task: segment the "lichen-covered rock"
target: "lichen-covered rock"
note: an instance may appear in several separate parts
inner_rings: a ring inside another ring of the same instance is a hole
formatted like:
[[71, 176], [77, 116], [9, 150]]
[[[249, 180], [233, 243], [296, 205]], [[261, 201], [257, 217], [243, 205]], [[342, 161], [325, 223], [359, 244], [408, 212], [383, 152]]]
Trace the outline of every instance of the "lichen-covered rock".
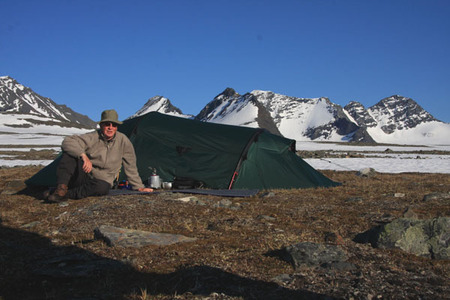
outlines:
[[410, 219], [401, 218], [397, 219], [390, 223], [379, 227], [378, 234], [374, 236], [376, 240], [371, 242], [374, 246], [381, 248], [398, 248], [410, 253], [421, 256], [437, 259], [450, 259], [450, 217], [440, 217], [426, 220]]

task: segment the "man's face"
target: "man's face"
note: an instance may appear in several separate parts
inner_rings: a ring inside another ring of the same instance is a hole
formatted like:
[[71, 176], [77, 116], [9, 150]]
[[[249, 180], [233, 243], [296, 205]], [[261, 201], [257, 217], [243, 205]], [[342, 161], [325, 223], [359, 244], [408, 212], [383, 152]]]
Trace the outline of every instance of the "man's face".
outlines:
[[110, 122], [101, 122], [100, 125], [101, 130], [104, 136], [107, 140], [111, 140], [113, 138], [117, 131], [117, 124]]

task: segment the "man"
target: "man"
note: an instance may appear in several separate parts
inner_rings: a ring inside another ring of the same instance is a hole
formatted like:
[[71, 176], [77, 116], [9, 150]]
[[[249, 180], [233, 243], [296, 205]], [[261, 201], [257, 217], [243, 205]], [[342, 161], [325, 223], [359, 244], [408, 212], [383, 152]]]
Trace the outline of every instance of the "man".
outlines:
[[59, 202], [68, 198], [75, 199], [79, 199], [90, 196], [104, 195], [108, 193], [112, 185], [122, 166], [129, 182], [134, 190], [138, 190], [144, 192], [152, 192], [153, 189], [145, 188], [138, 173], [136, 165], [136, 158], [133, 146], [128, 138], [120, 132], [117, 132], [117, 126], [123, 123], [118, 120], [118, 113], [114, 110], [106, 110], [101, 113], [100, 129], [86, 134], [70, 136], [65, 138], [62, 144], [63, 153], [56, 172], [57, 178], [57, 189], [51, 194], [48, 190], [43, 196], [50, 202]]

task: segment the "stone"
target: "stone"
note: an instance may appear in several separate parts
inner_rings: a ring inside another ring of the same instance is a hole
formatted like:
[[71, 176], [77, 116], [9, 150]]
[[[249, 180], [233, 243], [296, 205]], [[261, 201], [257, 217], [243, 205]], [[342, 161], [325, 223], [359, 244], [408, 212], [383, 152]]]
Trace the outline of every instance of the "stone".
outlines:
[[21, 226], [21, 228], [31, 228], [36, 226], [42, 223], [39, 221], [34, 221], [29, 223], [28, 223]]
[[26, 186], [24, 182], [19, 180], [14, 180], [7, 183], [3, 191], [1, 191], [1, 194], [6, 195], [13, 195], [26, 188]]
[[404, 218], [415, 219], [419, 218], [418, 217], [416, 213], [409, 207], [404, 211], [403, 216]]
[[372, 177], [376, 175], [376, 173], [375, 169], [371, 168], [365, 168], [360, 170], [359, 170], [356, 175], [362, 177]]
[[363, 200], [363, 197], [359, 197], [357, 196], [355, 197], [351, 197], [344, 200], [346, 202], [354, 202], [356, 203], [363, 202], [364, 198]]
[[263, 194], [262, 193], [262, 197], [268, 198], [273, 197], [276, 195], [274, 192], [267, 192]]
[[95, 239], [100, 239], [105, 241], [110, 246], [132, 247], [136, 248], [149, 245], [165, 246], [177, 243], [195, 241], [196, 239], [177, 234], [155, 233], [146, 231], [127, 229], [104, 225], [102, 225], [94, 230], [94, 235]]
[[275, 217], [264, 215], [259, 215], [255, 218], [258, 220], [273, 221], [277, 220], [276, 219]]
[[450, 193], [444, 193], [434, 192], [436, 193], [431, 193], [424, 196], [423, 201], [428, 202], [426, 201], [441, 200], [445, 200], [450, 201]]
[[198, 200], [198, 198], [194, 196], [186, 196], [188, 197], [183, 197], [175, 199], [176, 201], [185, 202], [185, 203], [189, 202], [193, 202]]
[[355, 237], [354, 241], [363, 243], [370, 242], [374, 247], [387, 249], [392, 248], [397, 248], [412, 254], [433, 259], [450, 259], [450, 217], [439, 217], [437, 218], [423, 220], [408, 218], [402, 218], [394, 220], [387, 224], [375, 227], [364, 233], [360, 234]]
[[275, 282], [282, 284], [287, 284], [293, 280], [293, 276], [289, 274], [281, 274], [271, 279]]
[[223, 199], [221, 200], [215, 204], [214, 203], [213, 207], [222, 208], [227, 208], [231, 207], [233, 203], [231, 203], [233, 202], [227, 199]]
[[345, 261], [336, 261], [338, 262], [325, 263], [321, 265], [322, 268], [331, 269], [341, 271], [346, 271], [355, 270], [356, 268], [357, 267], [353, 264], [349, 262]]
[[297, 244], [289, 246], [284, 249], [284, 257], [287, 261], [291, 262], [296, 269], [304, 266], [309, 267], [330, 266], [334, 263], [339, 262], [346, 261], [347, 257], [344, 251], [335, 245], [328, 245], [309, 242], [302, 242]]

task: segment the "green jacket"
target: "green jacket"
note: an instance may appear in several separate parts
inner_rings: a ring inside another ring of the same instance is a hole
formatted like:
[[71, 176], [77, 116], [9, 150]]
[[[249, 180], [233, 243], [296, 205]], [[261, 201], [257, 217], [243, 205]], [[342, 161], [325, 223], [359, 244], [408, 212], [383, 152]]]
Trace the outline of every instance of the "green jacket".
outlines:
[[144, 187], [136, 166], [136, 157], [134, 148], [127, 136], [120, 132], [116, 132], [115, 136], [111, 141], [106, 141], [99, 130], [84, 134], [70, 136], [65, 138], [62, 144], [62, 150], [74, 157], [80, 157], [81, 154], [85, 153], [91, 161], [93, 166], [92, 174], [95, 178], [103, 180], [113, 185], [114, 180], [120, 171], [122, 164], [126, 176], [133, 189], [136, 189]]

